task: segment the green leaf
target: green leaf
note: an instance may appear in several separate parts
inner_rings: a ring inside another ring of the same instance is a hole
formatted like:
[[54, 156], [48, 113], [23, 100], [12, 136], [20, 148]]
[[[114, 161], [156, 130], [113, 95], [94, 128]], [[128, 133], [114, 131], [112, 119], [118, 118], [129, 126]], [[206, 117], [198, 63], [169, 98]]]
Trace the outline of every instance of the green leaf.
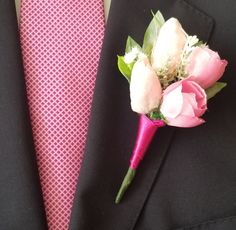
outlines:
[[144, 53], [145, 53], [149, 56], [151, 53], [154, 45], [156, 41], [159, 34], [160, 29], [163, 25], [165, 22], [165, 20], [163, 16], [159, 10], [155, 15], [152, 13], [153, 14], [153, 18], [148, 27], [145, 33], [143, 43], [143, 49]]
[[206, 90], [207, 98], [208, 100], [212, 98], [224, 88], [227, 86], [227, 83], [220, 82], [216, 82], [213, 86], [207, 89]]
[[156, 111], [152, 111], [154, 112], [151, 112], [149, 116], [151, 118], [149, 119], [156, 120], [161, 120], [163, 115], [160, 113]]
[[124, 56], [118, 56], [118, 67], [123, 76], [129, 81], [127, 82], [130, 82], [132, 69], [131, 66], [131, 65], [126, 64], [124, 60]]
[[126, 48], [125, 53], [127, 53], [132, 52], [130, 51], [134, 48], [138, 48], [136, 49], [141, 50], [141, 46], [133, 39], [129, 36], [128, 36], [126, 44]]
[[149, 116], [151, 120], [162, 120], [167, 123], [167, 122], [163, 114], [159, 111], [160, 112], [156, 111], [154, 111], [150, 113]]

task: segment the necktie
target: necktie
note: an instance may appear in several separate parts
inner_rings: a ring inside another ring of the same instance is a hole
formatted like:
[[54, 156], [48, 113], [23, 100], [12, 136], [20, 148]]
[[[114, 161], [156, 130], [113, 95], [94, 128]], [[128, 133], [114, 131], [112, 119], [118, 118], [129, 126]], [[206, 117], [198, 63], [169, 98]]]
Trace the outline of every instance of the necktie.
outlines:
[[40, 176], [49, 229], [52, 230], [61, 230], [68, 229], [69, 220], [77, 179], [79, 173], [85, 142], [94, 85], [99, 56], [104, 30], [104, 25], [103, 2], [99, 0], [49, 0], [45, 1], [33, 0], [22, 0], [20, 26], [21, 41], [29, 107]]

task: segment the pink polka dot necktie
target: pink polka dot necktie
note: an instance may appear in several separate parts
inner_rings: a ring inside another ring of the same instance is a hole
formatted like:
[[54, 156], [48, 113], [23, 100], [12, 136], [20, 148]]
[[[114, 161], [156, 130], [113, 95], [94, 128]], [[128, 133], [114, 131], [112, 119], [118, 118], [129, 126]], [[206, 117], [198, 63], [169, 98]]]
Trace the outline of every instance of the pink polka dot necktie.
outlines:
[[78, 176], [83, 155], [90, 110], [97, 68], [104, 30], [104, 21], [103, 4], [102, 0], [22, 0], [21, 7], [20, 32], [28, 98], [31, 119], [40, 176], [48, 224], [50, 230], [64, 230], [68, 229], [70, 215]]

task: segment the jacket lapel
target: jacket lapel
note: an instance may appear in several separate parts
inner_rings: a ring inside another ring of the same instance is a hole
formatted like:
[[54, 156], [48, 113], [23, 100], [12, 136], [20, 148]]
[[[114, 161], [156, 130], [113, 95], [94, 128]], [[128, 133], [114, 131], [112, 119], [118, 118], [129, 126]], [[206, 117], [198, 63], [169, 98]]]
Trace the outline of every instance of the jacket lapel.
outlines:
[[159, 173], [175, 131], [175, 129], [170, 127], [166, 127], [159, 130], [152, 143], [143, 161], [140, 166], [134, 182], [127, 192], [120, 205], [116, 205], [114, 201], [117, 192], [128, 167], [138, 127], [138, 116], [133, 113], [130, 108], [128, 83], [120, 75], [117, 68], [117, 54], [122, 54], [127, 36], [130, 35], [136, 39], [141, 45], [144, 32], [151, 19], [151, 10], [156, 11], [160, 9], [166, 18], [177, 17], [181, 22], [186, 30], [189, 34], [197, 34], [201, 39], [205, 41], [209, 40], [214, 24], [213, 19], [183, 0], [139, 1], [141, 0], [128, 1], [114, 0], [112, 3], [99, 67], [93, 103], [88, 136], [84, 159], [79, 179], [71, 220], [70, 229], [97, 230], [118, 230], [122, 229], [129, 230], [133, 229], [135, 225], [140, 213], [144, 206], [154, 182], [158, 177]]
[[15, 7], [13, 0], [0, 0], [0, 229], [8, 229], [43, 230], [47, 229], [46, 218], [38, 173], [34, 149], [26, 98], [26, 94], [20, 48]]

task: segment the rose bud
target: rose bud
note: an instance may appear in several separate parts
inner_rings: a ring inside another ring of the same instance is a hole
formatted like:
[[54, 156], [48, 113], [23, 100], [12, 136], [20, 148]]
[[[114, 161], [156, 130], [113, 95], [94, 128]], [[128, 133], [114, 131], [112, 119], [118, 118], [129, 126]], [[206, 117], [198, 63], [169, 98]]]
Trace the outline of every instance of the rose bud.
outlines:
[[156, 43], [153, 48], [151, 60], [152, 64], [152, 67], [157, 71], [159, 71], [165, 68], [168, 68], [169, 72], [169, 73], [173, 73], [179, 64], [181, 60], [181, 54], [183, 50], [187, 40], [187, 35], [185, 31], [183, 29], [180, 23], [177, 19], [173, 18], [169, 18], [161, 28]]
[[200, 118], [205, 112], [207, 108], [207, 99], [205, 91], [196, 82], [187, 80], [183, 80], [172, 84], [168, 87], [166, 89], [163, 94], [163, 101], [160, 109], [167, 121], [169, 126], [183, 127], [187, 128], [188, 127], [194, 127], [199, 125], [205, 122], [204, 120]]
[[131, 76], [130, 89], [131, 106], [133, 111], [134, 111], [141, 114], [147, 114], [158, 107], [159, 106], [162, 95], [162, 88], [159, 79], [156, 74], [154, 70], [152, 68], [147, 57], [145, 56], [139, 59], [134, 65]]
[[190, 75], [189, 80], [191, 80], [197, 82], [202, 88], [206, 89], [212, 86], [217, 81], [221, 78], [223, 74], [228, 63], [226, 60], [221, 60], [219, 54], [206, 47], [204, 48], [203, 48], [198, 47], [193, 50], [188, 59], [188, 63], [186, 67], [186, 72]]

